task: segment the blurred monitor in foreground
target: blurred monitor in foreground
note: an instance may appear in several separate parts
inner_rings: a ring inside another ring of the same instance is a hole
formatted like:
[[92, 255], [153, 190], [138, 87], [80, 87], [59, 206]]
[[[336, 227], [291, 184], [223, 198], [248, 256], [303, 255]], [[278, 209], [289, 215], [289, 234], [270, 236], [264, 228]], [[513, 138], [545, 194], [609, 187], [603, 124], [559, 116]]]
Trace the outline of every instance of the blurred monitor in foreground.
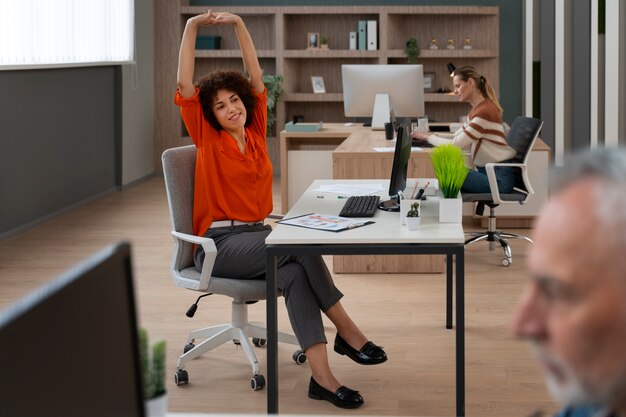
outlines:
[[1, 414], [12, 417], [33, 416], [85, 417], [114, 416], [137, 417], [144, 416], [135, 306], [129, 244], [121, 243], [105, 249], [66, 273], [48, 283], [0, 313], [0, 367], [2, 374], [0, 381]]

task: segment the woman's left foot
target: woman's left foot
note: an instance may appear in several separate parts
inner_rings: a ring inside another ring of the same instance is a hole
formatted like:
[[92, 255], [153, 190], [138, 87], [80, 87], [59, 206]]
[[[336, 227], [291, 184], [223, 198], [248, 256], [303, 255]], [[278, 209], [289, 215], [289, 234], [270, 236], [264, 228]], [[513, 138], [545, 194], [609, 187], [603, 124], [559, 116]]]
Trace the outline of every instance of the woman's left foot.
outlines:
[[383, 363], [388, 359], [386, 354], [382, 347], [376, 345], [370, 341], [366, 342], [359, 351], [352, 347], [337, 333], [334, 343], [334, 349], [337, 353], [347, 356], [357, 363], [365, 365], [373, 365]]

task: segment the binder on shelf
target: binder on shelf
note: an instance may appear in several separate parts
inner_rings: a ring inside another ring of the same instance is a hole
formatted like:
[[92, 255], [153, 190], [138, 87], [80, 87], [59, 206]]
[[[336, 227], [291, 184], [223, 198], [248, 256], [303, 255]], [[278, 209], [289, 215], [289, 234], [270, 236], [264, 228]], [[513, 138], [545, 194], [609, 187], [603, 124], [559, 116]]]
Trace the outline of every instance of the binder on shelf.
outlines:
[[357, 48], [357, 32], [353, 32], [355, 31], [349, 33], [349, 49], [352, 50], [356, 50]]
[[377, 38], [377, 21], [373, 20], [369, 20], [371, 21], [367, 21], [367, 50], [376, 50], [378, 49]]
[[365, 50], [367, 47], [366, 39], [367, 33], [366, 34], [367, 26], [367, 22], [365, 21], [359, 21], [358, 24], [358, 50]]

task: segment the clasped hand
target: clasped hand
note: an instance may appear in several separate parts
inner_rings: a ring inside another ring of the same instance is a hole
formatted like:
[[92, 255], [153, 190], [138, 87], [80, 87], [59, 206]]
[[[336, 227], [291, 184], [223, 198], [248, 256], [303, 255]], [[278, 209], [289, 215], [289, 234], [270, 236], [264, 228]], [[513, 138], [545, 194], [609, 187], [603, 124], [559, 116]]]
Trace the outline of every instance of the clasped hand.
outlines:
[[235, 24], [240, 21], [240, 17], [234, 14], [227, 12], [213, 12], [209, 9], [207, 13], [195, 16], [191, 18], [196, 24], [201, 25], [214, 25]]

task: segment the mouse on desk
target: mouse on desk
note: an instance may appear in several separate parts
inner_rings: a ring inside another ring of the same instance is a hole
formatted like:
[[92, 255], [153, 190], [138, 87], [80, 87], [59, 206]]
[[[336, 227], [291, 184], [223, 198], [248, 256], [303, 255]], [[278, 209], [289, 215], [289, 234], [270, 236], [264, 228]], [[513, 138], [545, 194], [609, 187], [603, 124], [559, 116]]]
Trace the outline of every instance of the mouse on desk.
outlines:
[[349, 122], [348, 122], [344, 124], [344, 126], [349, 127], [353, 126], [353, 123]]

